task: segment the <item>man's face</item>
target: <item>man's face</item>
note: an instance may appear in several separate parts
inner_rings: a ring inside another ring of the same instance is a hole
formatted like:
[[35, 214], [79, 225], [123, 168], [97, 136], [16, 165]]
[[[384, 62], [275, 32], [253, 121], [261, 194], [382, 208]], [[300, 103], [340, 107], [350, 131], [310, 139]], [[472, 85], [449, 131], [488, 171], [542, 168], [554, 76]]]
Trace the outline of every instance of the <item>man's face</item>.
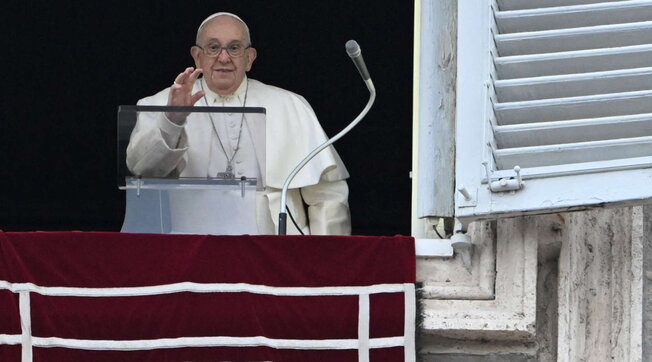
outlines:
[[[256, 57], [256, 51], [253, 47], [246, 49], [241, 57], [231, 57], [225, 49], [221, 49], [217, 57], [208, 57], [199, 47], [192, 47], [191, 52], [197, 68], [203, 69], [203, 75], [209, 88], [214, 92], [221, 95], [231, 94], [235, 92], [245, 77], [245, 73], [251, 69], [252, 64]], [[229, 16], [218, 16], [205, 24], [199, 36], [198, 45], [204, 48], [211, 47], [228, 47], [239, 43], [244, 47], [250, 46], [247, 42], [244, 27], [241, 22]]]

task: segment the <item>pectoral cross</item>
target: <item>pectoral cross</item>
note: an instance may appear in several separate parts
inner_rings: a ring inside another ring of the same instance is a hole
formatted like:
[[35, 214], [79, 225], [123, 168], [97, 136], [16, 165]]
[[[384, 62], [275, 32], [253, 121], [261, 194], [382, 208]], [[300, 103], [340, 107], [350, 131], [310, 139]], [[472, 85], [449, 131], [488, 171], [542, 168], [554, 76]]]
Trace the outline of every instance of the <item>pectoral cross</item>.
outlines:
[[233, 179], [235, 178], [235, 174], [233, 172], [233, 168], [231, 164], [232, 163], [228, 163], [225, 172], [219, 172], [217, 175], [218, 178], [229, 179]]

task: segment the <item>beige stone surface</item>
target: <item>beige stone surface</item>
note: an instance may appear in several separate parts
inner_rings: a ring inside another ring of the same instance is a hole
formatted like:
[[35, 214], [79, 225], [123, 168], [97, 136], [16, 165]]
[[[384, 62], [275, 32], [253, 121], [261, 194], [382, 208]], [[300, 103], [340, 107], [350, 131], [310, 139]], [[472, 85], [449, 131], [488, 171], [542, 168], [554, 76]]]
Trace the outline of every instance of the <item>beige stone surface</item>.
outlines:
[[[451, 274], [446, 274], [440, 270], [437, 277], [445, 275], [452, 285], [449, 291], [454, 291], [454, 285], [460, 280], [464, 281], [460, 290], [468, 291], [469, 281], [480, 280], [494, 285], [494, 298], [469, 298], [465, 293], [462, 298], [454, 299], [454, 294], [442, 295], [426, 294], [423, 304], [423, 324], [425, 333], [447, 338], [468, 339], [484, 339], [532, 341], [535, 335], [537, 254], [536, 223], [526, 222], [526, 218], [514, 218], [497, 221], [495, 232], [491, 222], [477, 223], [475, 228], [470, 228], [469, 233], [474, 243], [473, 264], [469, 275], [464, 275], [458, 264], [451, 267]], [[450, 261], [442, 261], [438, 268], [443, 270], [447, 267], [445, 263], [451, 265]], [[477, 273], [493, 280], [480, 279], [472, 273]], [[489, 272], [495, 264], [495, 273]], [[432, 260], [431, 263], [436, 264], [438, 260]], [[434, 270], [435, 266], [430, 266], [429, 270]], [[495, 250], [491, 245], [496, 242]], [[476, 285], [476, 291], [482, 290]]]
[[[423, 356], [494, 356], [498, 355], [531, 356], [538, 361], [638, 361], [642, 360], [643, 271], [644, 244], [650, 240], [652, 207], [639, 206], [515, 218], [476, 223], [468, 230], [475, 245], [471, 268], [466, 270], [457, 258], [421, 260], [418, 264], [418, 276], [430, 291], [422, 302], [424, 319], [418, 346]], [[479, 285], [484, 282], [493, 285], [493, 297], [485, 298]], [[474, 299], [469, 297], [472, 286], [476, 292]], [[489, 272], [493, 265], [495, 273]]]

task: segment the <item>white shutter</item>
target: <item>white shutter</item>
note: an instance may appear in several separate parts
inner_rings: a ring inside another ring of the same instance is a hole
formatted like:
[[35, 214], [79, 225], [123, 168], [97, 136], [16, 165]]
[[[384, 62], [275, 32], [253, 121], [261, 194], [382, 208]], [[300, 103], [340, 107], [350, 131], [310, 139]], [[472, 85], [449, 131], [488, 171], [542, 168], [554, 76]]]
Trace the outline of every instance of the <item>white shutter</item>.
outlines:
[[[461, 219], [480, 219], [529, 213], [562, 211], [603, 205], [616, 202], [642, 202], [652, 197], [652, 63], [652, 0], [611, 1], [587, 0], [481, 0], [458, 2], [458, 57], [456, 186], [466, 192], [456, 194], [456, 216]], [[523, 185], [520, 189], [514, 167], [520, 168]], [[494, 191], [489, 190], [487, 182], [492, 182]], [[489, 179], [484, 168], [483, 163], [487, 164]]]

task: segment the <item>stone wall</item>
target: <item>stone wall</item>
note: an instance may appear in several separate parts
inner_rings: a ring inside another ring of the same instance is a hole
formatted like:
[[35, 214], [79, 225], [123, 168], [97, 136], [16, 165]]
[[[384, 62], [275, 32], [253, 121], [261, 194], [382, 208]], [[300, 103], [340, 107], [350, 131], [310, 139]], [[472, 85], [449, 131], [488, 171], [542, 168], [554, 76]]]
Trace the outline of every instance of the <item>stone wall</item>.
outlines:
[[643, 267], [652, 281], [652, 256], [650, 238], [650, 208], [641, 206], [593, 210], [561, 214], [522, 217], [475, 223], [469, 229], [474, 246], [470, 261], [466, 266], [460, 255], [446, 259], [440, 258], [418, 259], [417, 264], [417, 277], [423, 286], [423, 325], [418, 342], [421, 360], [427, 361], [642, 361], [652, 345], [652, 301], [643, 295], [652, 294], [647, 278], [643, 279]]

